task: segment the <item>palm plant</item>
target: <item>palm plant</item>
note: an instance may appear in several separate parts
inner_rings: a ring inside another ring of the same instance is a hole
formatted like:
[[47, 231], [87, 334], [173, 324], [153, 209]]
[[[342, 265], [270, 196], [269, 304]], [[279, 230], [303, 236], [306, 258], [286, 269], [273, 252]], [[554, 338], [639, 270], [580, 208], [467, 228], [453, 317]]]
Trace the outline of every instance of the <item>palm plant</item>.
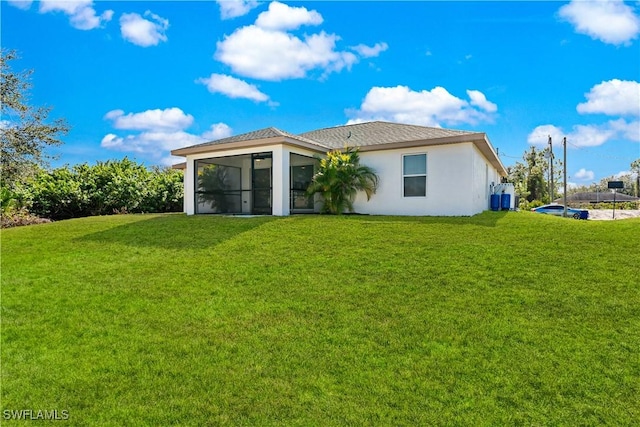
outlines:
[[326, 158], [319, 158], [319, 167], [313, 178], [311, 183], [307, 190], [309, 196], [319, 193], [322, 197], [322, 213], [340, 214], [346, 211], [354, 213], [353, 202], [358, 191], [364, 191], [368, 201], [376, 191], [379, 179], [372, 168], [359, 164], [360, 159], [357, 149], [347, 148], [343, 151], [334, 150], [327, 153]]

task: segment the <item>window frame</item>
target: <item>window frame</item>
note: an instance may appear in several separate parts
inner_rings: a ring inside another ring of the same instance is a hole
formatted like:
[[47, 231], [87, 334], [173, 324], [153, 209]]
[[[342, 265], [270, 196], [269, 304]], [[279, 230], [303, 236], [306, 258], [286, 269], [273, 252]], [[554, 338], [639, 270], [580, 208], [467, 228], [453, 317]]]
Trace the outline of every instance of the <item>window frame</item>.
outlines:
[[[426, 198], [427, 196], [428, 159], [428, 153], [424, 152], [417, 153], [410, 153], [402, 154], [401, 158], [402, 184], [402, 198]], [[412, 156], [424, 156], [424, 160], [425, 172], [417, 174], [405, 174], [405, 157], [410, 157]], [[424, 182], [425, 186], [424, 191], [424, 195], [406, 195], [405, 193], [406, 187], [405, 182], [405, 178], [414, 178], [416, 177], [424, 177]]]
[[[311, 172], [311, 177], [309, 183], [309, 185], [312, 181], [315, 171], [315, 167], [314, 163], [309, 165], [290, 165], [290, 211], [297, 213], [301, 212], [303, 213], [310, 212], [314, 212], [314, 196], [306, 196], [306, 189], [308, 186], [304, 188], [299, 188], [295, 185], [294, 176], [294, 168], [298, 168], [309, 167]], [[296, 207], [296, 199], [297, 201], [299, 196], [306, 200], [307, 204], [305, 207]]]

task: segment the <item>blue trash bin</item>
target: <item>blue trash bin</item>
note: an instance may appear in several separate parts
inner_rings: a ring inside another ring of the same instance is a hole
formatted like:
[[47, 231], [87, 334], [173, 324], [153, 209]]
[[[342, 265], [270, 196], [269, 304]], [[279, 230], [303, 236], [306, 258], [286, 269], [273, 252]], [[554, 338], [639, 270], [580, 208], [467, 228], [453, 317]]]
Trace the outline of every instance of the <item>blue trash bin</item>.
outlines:
[[496, 194], [492, 194], [490, 198], [490, 209], [493, 211], [498, 211], [500, 207], [500, 195]]
[[501, 195], [501, 209], [504, 210], [509, 210], [510, 208], [510, 201], [511, 195], [505, 193]]

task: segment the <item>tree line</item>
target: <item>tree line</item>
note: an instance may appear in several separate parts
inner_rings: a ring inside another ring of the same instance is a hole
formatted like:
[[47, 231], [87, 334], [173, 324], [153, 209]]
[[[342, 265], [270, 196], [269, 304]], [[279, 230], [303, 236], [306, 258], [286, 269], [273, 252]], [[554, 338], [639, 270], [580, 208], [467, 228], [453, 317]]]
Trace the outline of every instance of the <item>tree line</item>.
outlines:
[[[532, 146], [525, 152], [521, 161], [517, 161], [515, 165], [508, 168], [508, 181], [514, 184], [516, 194], [520, 195], [520, 209], [526, 209], [552, 202], [562, 195], [563, 181], [563, 164], [561, 160], [554, 158], [549, 148], [541, 149]], [[630, 172], [619, 176], [611, 176], [602, 179], [598, 182], [567, 189], [567, 195], [583, 192], [602, 192], [607, 191], [608, 181], [622, 181], [624, 185], [623, 189], [618, 190], [619, 193], [637, 197], [640, 193], [640, 158], [630, 163]]]

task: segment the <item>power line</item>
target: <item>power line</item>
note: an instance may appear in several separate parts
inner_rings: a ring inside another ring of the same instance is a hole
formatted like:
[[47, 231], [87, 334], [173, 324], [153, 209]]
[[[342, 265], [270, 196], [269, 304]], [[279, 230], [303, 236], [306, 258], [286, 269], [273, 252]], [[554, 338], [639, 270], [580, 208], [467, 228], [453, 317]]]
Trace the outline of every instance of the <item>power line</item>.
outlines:
[[[617, 160], [634, 160], [635, 158], [631, 156], [619, 156], [604, 154], [598, 154], [598, 157]], [[581, 150], [585, 152], [593, 153], [592, 147], [589, 147], [579, 146], [568, 141], [567, 142], [568, 144], [577, 149]]]

